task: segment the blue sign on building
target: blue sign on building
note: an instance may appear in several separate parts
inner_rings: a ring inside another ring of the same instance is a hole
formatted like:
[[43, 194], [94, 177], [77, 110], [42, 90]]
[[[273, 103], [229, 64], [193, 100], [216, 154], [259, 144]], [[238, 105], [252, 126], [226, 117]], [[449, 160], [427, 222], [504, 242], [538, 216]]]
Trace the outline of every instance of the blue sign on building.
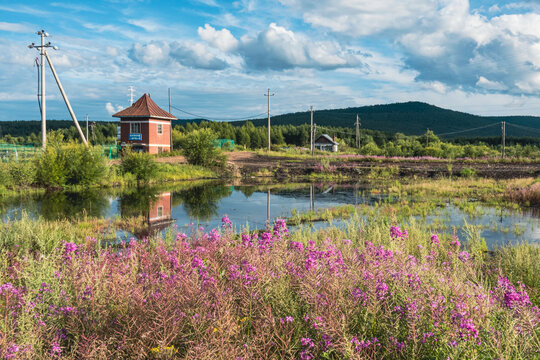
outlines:
[[130, 133], [129, 136], [128, 140], [142, 140], [142, 134], [138, 133]]

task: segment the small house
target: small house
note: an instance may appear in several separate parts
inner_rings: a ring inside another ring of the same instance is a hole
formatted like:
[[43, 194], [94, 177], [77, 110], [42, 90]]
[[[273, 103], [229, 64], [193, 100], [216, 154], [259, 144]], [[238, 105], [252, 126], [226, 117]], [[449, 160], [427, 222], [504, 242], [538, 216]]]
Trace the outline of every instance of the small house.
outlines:
[[136, 101], [132, 106], [121, 111], [112, 116], [120, 118], [120, 137], [121, 147], [131, 146], [134, 151], [151, 153], [155, 154], [163, 152], [169, 152], [171, 149], [171, 121], [178, 119], [168, 112], [162, 109], [151, 99], [150, 94], [144, 94], [141, 98]]
[[338, 152], [338, 143], [328, 135], [326, 134], [322, 134], [315, 140], [314, 145], [315, 149], [325, 151]]

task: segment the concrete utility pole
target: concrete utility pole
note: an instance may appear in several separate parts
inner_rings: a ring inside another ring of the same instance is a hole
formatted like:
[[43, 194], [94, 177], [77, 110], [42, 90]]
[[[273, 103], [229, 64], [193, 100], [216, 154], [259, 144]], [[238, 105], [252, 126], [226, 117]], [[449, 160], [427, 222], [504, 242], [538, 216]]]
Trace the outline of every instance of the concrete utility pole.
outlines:
[[56, 81], [59, 89], [62, 95], [69, 112], [73, 120], [81, 138], [85, 146], [89, 146], [88, 145], [87, 141], [80, 127], [76, 117], [65, 92], [63, 88], [59, 78], [56, 72], [52, 62], [47, 52], [45, 52], [45, 56]]
[[310, 134], [310, 138], [311, 152], [312, 156], [314, 156], [314, 131], [313, 112], [313, 106], [310, 106], [311, 118]]
[[40, 53], [41, 59], [40, 66], [41, 74], [40, 95], [38, 94], [41, 98], [41, 132], [42, 148], [45, 149], [46, 147], [46, 100], [45, 71], [45, 50], [47, 47], [51, 47], [56, 50], [59, 49], [55, 46], [52, 46], [50, 42], [45, 43], [45, 38], [50, 35], [43, 30], [36, 32], [36, 34], [41, 36], [41, 45], [36, 45], [32, 42], [27, 48], [36, 48]]
[[[173, 149], [172, 133], [173, 127], [173, 121], [171, 118], [170, 123], [171, 123], [170, 128], [170, 150], [172, 153]], [[168, 88], [169, 110], [169, 114], [173, 114], [171, 112], [171, 90], [172, 89]]]
[[360, 120], [358, 114], [356, 116], [356, 144], [357, 148], [360, 148], [360, 132], [359, 128], [360, 124]]
[[505, 120], [504, 122], [503, 120], [501, 129], [502, 131], [502, 157], [504, 160], [505, 156]]
[[267, 94], [264, 95], [268, 97], [268, 146], [267, 151], [270, 152], [271, 142], [271, 130], [270, 111], [270, 97], [275, 95], [274, 93], [270, 94], [270, 89], [268, 89]]
[[130, 105], [133, 105], [134, 101], [133, 103], [134, 95], [134, 88], [135, 87], [131, 86], [129, 88], [130, 94], [129, 92], [130, 100]]

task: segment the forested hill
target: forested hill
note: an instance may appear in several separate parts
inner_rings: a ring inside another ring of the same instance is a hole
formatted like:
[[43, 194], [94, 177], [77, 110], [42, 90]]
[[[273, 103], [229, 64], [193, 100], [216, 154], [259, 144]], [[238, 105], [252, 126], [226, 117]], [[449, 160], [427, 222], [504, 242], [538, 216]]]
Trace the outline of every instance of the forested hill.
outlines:
[[[314, 114], [314, 122], [320, 126], [353, 127], [357, 113], [361, 118], [361, 128], [366, 129], [378, 130], [393, 133], [399, 132], [409, 135], [417, 135], [425, 133], [428, 128], [436, 134], [444, 134], [445, 139], [463, 137], [467, 138], [500, 136], [501, 132], [500, 122], [507, 121], [506, 133], [508, 137], [540, 137], [540, 117], [530, 116], [516, 116], [486, 117], [440, 108], [429, 104], [418, 102], [409, 102], [384, 105], [377, 105], [352, 108], [325, 110], [317, 110]], [[12, 136], [28, 136], [33, 133], [38, 135], [41, 126], [39, 121], [0, 121], [0, 137], [8, 134]], [[301, 112], [272, 116], [272, 125], [291, 125], [310, 124], [310, 112]], [[75, 133], [72, 120], [47, 120], [48, 129], [53, 130], [72, 127]], [[115, 137], [115, 126], [119, 121], [114, 122], [97, 122], [106, 126], [111, 134]], [[256, 126], [266, 126], [267, 118], [249, 120]], [[174, 125], [203, 121], [200, 119], [175, 121]], [[237, 127], [243, 125], [246, 121], [230, 122]], [[481, 127], [477, 130], [469, 130]]]
[[[420, 102], [409, 102], [384, 105], [377, 105], [352, 108], [325, 110], [318, 110], [314, 112], [314, 122], [319, 125], [324, 126], [354, 127], [357, 113], [360, 117], [362, 128], [384, 131], [394, 133], [399, 132], [409, 135], [417, 135], [425, 133], [428, 128], [436, 134], [442, 134], [461, 131], [491, 125], [492, 126], [474, 131], [466, 131], [454, 134], [450, 134], [446, 137], [474, 137], [495, 136], [501, 134], [501, 127], [496, 124], [505, 121], [511, 124], [532, 128], [537, 130], [524, 129], [520, 127], [509, 125], [506, 130], [509, 136], [533, 136], [540, 137], [540, 117], [530, 116], [516, 116], [484, 117], [446, 109]], [[294, 113], [272, 116], [272, 124], [279, 125], [290, 125], [310, 124], [310, 112]], [[257, 126], [268, 124], [266, 119], [251, 120]], [[242, 125], [244, 121], [232, 123], [236, 125]]]

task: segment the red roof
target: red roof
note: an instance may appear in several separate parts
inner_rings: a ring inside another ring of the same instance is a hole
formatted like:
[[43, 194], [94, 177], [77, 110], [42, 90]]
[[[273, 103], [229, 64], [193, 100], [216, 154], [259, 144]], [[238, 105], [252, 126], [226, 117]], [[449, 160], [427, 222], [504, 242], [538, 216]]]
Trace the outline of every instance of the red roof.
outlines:
[[177, 118], [173, 115], [160, 108], [151, 98], [149, 94], [144, 94], [141, 98], [136, 101], [132, 106], [121, 111], [111, 116], [114, 117], [125, 118], [134, 117], [155, 118], [173, 120], [177, 120]]

